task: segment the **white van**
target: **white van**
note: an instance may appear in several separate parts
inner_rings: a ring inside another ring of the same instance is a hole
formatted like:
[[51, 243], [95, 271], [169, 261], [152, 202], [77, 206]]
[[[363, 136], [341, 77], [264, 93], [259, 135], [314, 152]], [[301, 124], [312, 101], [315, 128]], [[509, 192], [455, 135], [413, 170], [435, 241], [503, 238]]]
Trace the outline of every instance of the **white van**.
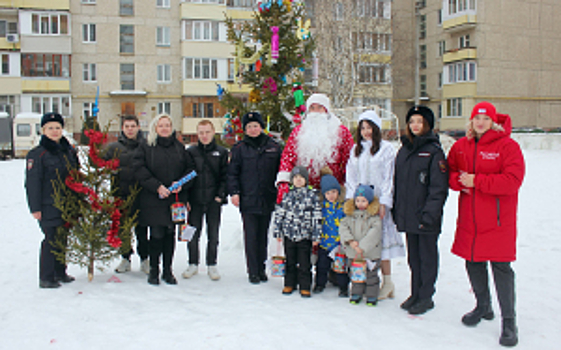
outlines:
[[42, 115], [37, 113], [18, 113], [13, 122], [14, 148], [15, 158], [24, 158], [32, 148], [39, 144], [41, 137], [41, 121]]

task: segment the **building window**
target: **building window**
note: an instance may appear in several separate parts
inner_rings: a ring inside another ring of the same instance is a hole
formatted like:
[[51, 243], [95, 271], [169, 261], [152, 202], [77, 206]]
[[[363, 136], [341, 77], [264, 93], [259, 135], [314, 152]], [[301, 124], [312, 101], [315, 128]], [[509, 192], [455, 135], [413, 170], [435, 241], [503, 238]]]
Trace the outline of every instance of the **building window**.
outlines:
[[450, 64], [445, 66], [445, 72], [446, 77], [444, 82], [449, 84], [463, 82], [474, 82], [477, 80], [477, 76], [476, 72], [477, 68], [476, 62], [466, 61], [468, 62], [462, 62]]
[[70, 77], [70, 61], [70, 55], [48, 54], [22, 54], [21, 71], [21, 75], [25, 77], [61, 77], [66, 78]]
[[220, 22], [216, 21], [203, 21], [183, 20], [183, 36], [184, 40], [203, 41], [225, 41], [220, 39]]
[[85, 63], [87, 64], [83, 64], [83, 81], [86, 82], [96, 82], [97, 80], [96, 64], [91, 64]]
[[170, 0], [156, 0], [156, 6], [159, 8], [170, 8]]
[[437, 24], [440, 25], [442, 24], [442, 9], [439, 9], [437, 12]]
[[420, 0], [418, 1], [417, 2], [417, 7], [418, 9], [422, 9], [426, 7], [426, 0]]
[[460, 49], [465, 48], [469, 48], [470, 46], [470, 35], [469, 34], [459, 37], [459, 47]]
[[234, 81], [234, 74], [235, 70], [234, 63], [235, 62], [233, 58], [229, 58], [228, 61], [228, 81]]
[[372, 52], [387, 51], [391, 51], [391, 34], [378, 33], [364, 32], [352, 32], [352, 38], [353, 48], [356, 50], [360, 50]]
[[359, 67], [359, 83], [389, 83], [390, 79], [389, 78], [389, 65], [379, 64], [361, 64]]
[[450, 15], [463, 12], [470, 10], [472, 10], [472, 11], [476, 9], [476, 0], [448, 0], [448, 11]]
[[420, 45], [419, 48], [420, 59], [419, 66], [422, 70], [423, 69], [427, 68], [427, 58], [426, 49], [426, 45]]
[[44, 114], [50, 112], [58, 113], [64, 116], [70, 116], [70, 97], [67, 95], [60, 96], [31, 96], [32, 106], [32, 112], [40, 114]]
[[164, 114], [171, 115], [171, 103], [169, 102], [159, 102], [158, 105], [158, 114]]
[[16, 34], [18, 33], [17, 28], [17, 23], [15, 22], [8, 22], [4, 20], [0, 20], [0, 37], [6, 37], [7, 34]]
[[438, 57], [443, 56], [446, 51], [446, 42], [443, 40], [438, 42]]
[[419, 85], [420, 92], [420, 96], [422, 97], [426, 97], [428, 96], [427, 91], [427, 76], [425, 75], [420, 75], [420, 87]]
[[213, 118], [214, 116], [213, 103], [207, 103], [206, 106], [206, 110], [205, 117], [208, 118]]
[[157, 68], [157, 82], [160, 83], [167, 83], [171, 82], [171, 66], [167, 64], [163, 64], [165, 65], [158, 65]]
[[82, 28], [83, 30], [83, 42], [88, 43], [95, 43], [96, 41], [96, 24], [83, 24]]
[[419, 39], [425, 39], [426, 37], [426, 15], [422, 15], [420, 16], [419, 27]]
[[121, 65], [120, 63], [120, 76], [121, 90], [134, 90], [135, 86], [135, 76], [134, 78], [135, 69], [134, 64], [126, 64], [122, 63]]
[[453, 99], [449, 99], [445, 102], [447, 103], [447, 108], [448, 116], [462, 116], [462, 99], [460, 98], [451, 98]]
[[92, 116], [93, 116], [93, 111], [94, 103], [83, 103], [82, 115], [84, 119], [88, 118]]
[[120, 53], [134, 53], [134, 26], [132, 25], [120, 25]]
[[443, 82], [443, 74], [441, 71], [438, 75], [438, 84], [437, 88], [440, 89], [442, 88]]
[[120, 0], [120, 15], [123, 16], [130, 16], [134, 15], [134, 5], [133, 0]]
[[1, 54], [2, 65], [1, 70], [1, 74], [4, 75], [9, 75], [10, 73], [10, 68], [9, 55], [7, 54]]
[[[252, 8], [254, 7], [255, 3], [255, 1], [249, 0], [227, 0], [226, 2], [227, 6], [235, 7]], [[224, 4], [224, 0], [186, 0], [186, 2], [201, 3], [211, 3]]]
[[218, 59], [200, 58], [184, 58], [184, 79], [202, 79], [206, 80], [217, 79], [218, 75]]
[[82, 0], [80, 1], [84, 4], [95, 4], [96, 2], [96, 0]]
[[32, 34], [49, 35], [54, 35], [69, 34], [69, 17], [67, 14], [47, 13], [32, 13]]
[[344, 6], [341, 2], [337, 2], [335, 5], [334, 12], [334, 16], [335, 20], [339, 21], [343, 20], [344, 16]]
[[170, 46], [170, 28], [168, 27], [157, 27], [156, 30], [156, 45], [159, 46]]

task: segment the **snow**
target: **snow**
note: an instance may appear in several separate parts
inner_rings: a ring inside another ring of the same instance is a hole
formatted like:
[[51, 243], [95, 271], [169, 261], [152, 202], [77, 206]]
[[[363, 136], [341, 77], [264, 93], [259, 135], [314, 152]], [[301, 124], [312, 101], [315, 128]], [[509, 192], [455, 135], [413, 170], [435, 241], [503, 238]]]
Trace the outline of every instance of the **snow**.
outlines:
[[[380, 301], [377, 307], [349, 304], [348, 300], [338, 298], [336, 288], [328, 287], [324, 293], [305, 300], [297, 294], [281, 296], [282, 279], [271, 277], [268, 283], [253, 285], [248, 283], [245, 268], [240, 217], [235, 207], [224, 207], [219, 258], [220, 282], [211, 281], [202, 266], [199, 274], [188, 280], [179, 277], [186, 266], [186, 243], [178, 243], [174, 266], [179, 285], [148, 286], [145, 274], [139, 272], [139, 257], [133, 257], [133, 272], [114, 275], [118, 260], [105, 272], [96, 272], [93, 282], [88, 283], [86, 270], [71, 265], [68, 272], [77, 278], [75, 282], [54, 290], [38, 289], [38, 252], [42, 234], [28, 211], [23, 186], [24, 160], [0, 162], [0, 254], [2, 261], [0, 274], [0, 349], [142, 349], [146, 348], [233, 349], [352, 349], [495, 349], [499, 349], [500, 316], [491, 321], [484, 321], [475, 328], [463, 327], [459, 318], [475, 305], [462, 260], [450, 253], [457, 210], [457, 194], [452, 192], [445, 208], [445, 220], [440, 242], [441, 256], [440, 273], [435, 298], [435, 309], [420, 317], [411, 317], [398, 306], [409, 294], [409, 272], [405, 258], [393, 260], [393, 280], [396, 285], [396, 299]], [[518, 260], [514, 265], [517, 276], [517, 309], [520, 341], [518, 349], [555, 349], [561, 341], [561, 307], [559, 269], [558, 265], [561, 251], [561, 217], [558, 213], [561, 203], [555, 174], [561, 173], [560, 151], [525, 151], [527, 175], [520, 194]], [[115, 275], [122, 283], [107, 282]], [[275, 254], [276, 243], [272, 242], [269, 249]], [[494, 308], [497, 315], [501, 313], [495, 299]]]

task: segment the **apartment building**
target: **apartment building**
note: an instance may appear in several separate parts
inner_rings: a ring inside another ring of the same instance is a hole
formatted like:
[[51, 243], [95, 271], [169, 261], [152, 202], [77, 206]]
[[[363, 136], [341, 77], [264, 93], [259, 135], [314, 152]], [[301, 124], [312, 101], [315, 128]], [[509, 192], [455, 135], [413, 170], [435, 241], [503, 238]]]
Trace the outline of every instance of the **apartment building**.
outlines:
[[2, 60], [2, 68], [0, 76], [0, 110], [5, 111], [14, 117], [17, 113], [24, 112], [43, 113], [47, 111], [57, 111], [67, 118], [71, 116], [71, 100], [70, 96], [71, 82], [71, 38], [72, 34], [70, 8], [69, 0], [54, 0], [50, 1], [32, 0], [1, 0], [0, 5], [0, 53]]
[[[561, 26], [556, 19], [556, 14], [561, 14], [561, 2], [544, 0], [529, 1], [463, 0], [400, 0], [394, 2], [393, 16], [394, 20], [394, 112], [402, 117], [415, 100], [415, 65], [419, 66], [418, 81], [418, 92], [420, 101], [433, 109], [438, 117], [437, 127], [443, 130], [455, 130], [464, 129], [473, 106], [480, 101], [486, 100], [496, 104], [498, 111], [510, 114], [515, 127], [533, 127], [552, 128], [561, 126], [561, 63], [557, 58], [561, 51]], [[419, 52], [417, 61], [415, 53], [417, 44]]]

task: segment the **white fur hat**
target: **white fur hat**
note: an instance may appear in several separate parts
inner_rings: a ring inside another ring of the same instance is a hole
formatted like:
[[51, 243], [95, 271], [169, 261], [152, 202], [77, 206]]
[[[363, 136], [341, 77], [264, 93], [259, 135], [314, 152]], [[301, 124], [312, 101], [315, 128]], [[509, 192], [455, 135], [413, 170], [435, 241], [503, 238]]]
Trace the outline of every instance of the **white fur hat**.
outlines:
[[363, 120], [368, 120], [374, 123], [381, 131], [382, 129], [382, 123], [380, 118], [377, 113], [373, 110], [368, 110], [364, 112], [359, 116], [359, 123]]
[[328, 97], [324, 94], [315, 93], [310, 96], [306, 102], [306, 110], [308, 111], [312, 104], [317, 104], [322, 106], [326, 109], [328, 114], [331, 114], [331, 109], [329, 97]]

